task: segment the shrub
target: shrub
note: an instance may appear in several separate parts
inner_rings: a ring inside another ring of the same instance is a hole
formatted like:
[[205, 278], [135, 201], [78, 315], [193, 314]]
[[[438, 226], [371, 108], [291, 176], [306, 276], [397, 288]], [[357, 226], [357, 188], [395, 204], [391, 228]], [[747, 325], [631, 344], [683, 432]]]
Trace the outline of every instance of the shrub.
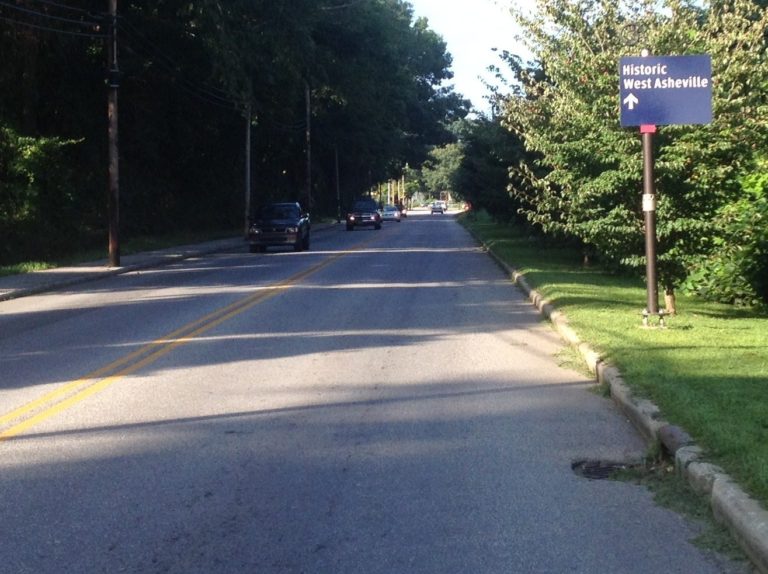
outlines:
[[719, 234], [713, 237], [713, 253], [698, 263], [686, 282], [686, 288], [712, 300], [745, 305], [760, 305], [768, 303], [768, 160], [762, 162], [758, 171], [742, 179], [743, 194], [739, 200], [726, 206], [719, 211], [717, 219]]

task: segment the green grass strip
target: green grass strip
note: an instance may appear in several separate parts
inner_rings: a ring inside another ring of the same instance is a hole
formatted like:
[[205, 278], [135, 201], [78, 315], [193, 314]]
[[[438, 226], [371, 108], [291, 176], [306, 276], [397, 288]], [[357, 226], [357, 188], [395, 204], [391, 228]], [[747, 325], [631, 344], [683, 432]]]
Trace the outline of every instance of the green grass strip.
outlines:
[[637, 396], [648, 398], [659, 407], [665, 420], [683, 427], [706, 452], [707, 459], [721, 466], [768, 509], [768, 317], [765, 313], [704, 301], [696, 297], [677, 295], [677, 316], [667, 318], [667, 329], [643, 328], [641, 314], [646, 302], [645, 286], [642, 280], [614, 275], [598, 268], [582, 266], [580, 252], [550, 247], [525, 236], [511, 226], [496, 223], [479, 213], [462, 219], [462, 223], [500, 258], [525, 275], [527, 282], [567, 316], [570, 324], [584, 341], [620, 370], [626, 382]]

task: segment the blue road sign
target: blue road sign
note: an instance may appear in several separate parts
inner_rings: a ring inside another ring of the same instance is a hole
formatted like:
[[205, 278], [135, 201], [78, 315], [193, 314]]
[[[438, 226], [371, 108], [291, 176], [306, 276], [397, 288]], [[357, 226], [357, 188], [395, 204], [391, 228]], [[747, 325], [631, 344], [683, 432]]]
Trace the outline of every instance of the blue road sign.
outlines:
[[711, 57], [707, 55], [681, 56], [621, 57], [619, 67], [620, 97], [620, 121], [623, 126], [689, 124], [707, 124], [712, 122], [712, 98]]

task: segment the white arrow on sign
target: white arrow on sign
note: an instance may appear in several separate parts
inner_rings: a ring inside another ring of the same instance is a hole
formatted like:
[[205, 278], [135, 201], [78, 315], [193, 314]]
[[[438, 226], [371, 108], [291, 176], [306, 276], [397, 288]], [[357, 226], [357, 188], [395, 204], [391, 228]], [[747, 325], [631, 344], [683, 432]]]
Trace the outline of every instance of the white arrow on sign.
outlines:
[[634, 109], [634, 106], [638, 104], [639, 102], [638, 98], [631, 93], [623, 100], [623, 103], [627, 105], [630, 111]]

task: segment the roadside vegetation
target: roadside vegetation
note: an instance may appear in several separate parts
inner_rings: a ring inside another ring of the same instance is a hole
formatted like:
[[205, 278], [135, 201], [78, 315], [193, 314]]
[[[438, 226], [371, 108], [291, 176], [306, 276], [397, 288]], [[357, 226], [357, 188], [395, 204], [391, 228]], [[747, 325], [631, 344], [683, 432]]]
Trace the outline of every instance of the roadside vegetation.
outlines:
[[[405, 199], [467, 201], [478, 215], [465, 221], [500, 256], [519, 269], [566, 314], [582, 336], [616, 364], [636, 391], [652, 399], [764, 503], [768, 502], [768, 329], [768, 0], [537, 0], [535, 11], [509, 2], [528, 52], [525, 59], [500, 47], [497, 71], [509, 84], [489, 91], [490, 114], [469, 115], [469, 103], [451, 89], [451, 56], [443, 39], [403, 0], [340, 2], [252, 0], [138, 1], [122, 4], [117, 22], [120, 60], [120, 209], [124, 253], [156, 247], [130, 240], [162, 237], [167, 245], [183, 242], [177, 234], [211, 235], [223, 229], [242, 229], [245, 213], [246, 133], [250, 133], [251, 205], [275, 199], [301, 200], [314, 216], [333, 216], [354, 197], [385, 181], [400, 181]], [[107, 241], [104, 1], [83, 0], [71, 3], [39, 2], [24, 11], [0, 5], [0, 118], [0, 258], [3, 274], [104, 257]], [[637, 130], [619, 127], [618, 61], [643, 50], [658, 55], [710, 54], [712, 60], [713, 122], [703, 126], [661, 126], [655, 137], [659, 281], [669, 316], [667, 329], [641, 329], [641, 313], [645, 303], [641, 140]]]
[[[437, 181], [474, 207], [464, 223], [499, 257], [526, 275], [528, 281], [567, 316], [576, 333], [619, 369], [636, 395], [650, 399], [661, 409], [664, 418], [686, 429], [705, 450], [707, 458], [719, 464], [768, 508], [768, 155], [768, 3], [764, 0], [661, 1], [537, 0], [535, 12], [511, 6], [529, 53], [527, 58], [501, 50], [498, 72], [512, 78], [506, 89], [491, 94], [492, 115], [466, 119], [453, 127], [459, 142], [434, 151], [415, 179], [422, 185]], [[639, 55], [644, 49], [655, 55], [711, 55], [713, 79], [713, 123], [706, 125], [659, 126], [654, 143], [660, 307], [667, 312], [665, 328], [643, 328], [642, 314], [646, 306], [642, 151], [639, 130], [620, 127], [618, 62], [622, 56]]]
[[484, 213], [475, 213], [463, 218], [463, 223], [499, 257], [524, 274], [528, 282], [568, 316], [569, 322], [583, 340], [620, 369], [627, 383], [637, 395], [651, 399], [660, 408], [665, 419], [686, 429], [706, 451], [707, 458], [721, 465], [763, 504], [768, 506], [768, 358], [768, 313], [707, 301], [696, 295], [682, 295], [678, 302], [678, 315], [667, 319], [667, 328], [642, 328], [641, 314], [646, 296], [643, 280], [611, 272], [597, 266], [584, 267], [581, 250], [531, 236], [517, 227], [496, 222]]
[[[275, 200], [299, 200], [314, 216], [332, 216], [375, 183], [400, 176], [405, 165], [420, 166], [430, 148], [456, 140], [446, 126], [469, 113], [469, 102], [441, 82], [451, 79], [451, 58], [443, 39], [402, 0], [355, 1], [277, 0], [140, 0], [117, 3], [118, 73], [109, 76], [119, 81], [120, 234], [122, 239], [244, 227], [247, 209]], [[29, 261], [58, 261], [94, 247], [107, 252], [107, 49], [111, 25], [104, 0], [75, 0], [68, 2], [0, 2], [0, 185], [0, 266]], [[246, 157], [250, 157], [250, 202], [246, 202]]]
[[580, 247], [583, 257], [638, 278], [645, 274], [642, 153], [639, 129], [620, 127], [618, 63], [623, 56], [640, 55], [644, 49], [655, 55], [711, 55], [713, 83], [713, 121], [707, 125], [661, 125], [652, 140], [654, 144], [659, 286], [668, 310], [674, 312], [676, 296], [689, 291], [717, 301], [750, 307], [768, 304], [768, 0], [655, 1], [537, 0], [535, 11], [511, 7], [529, 51], [526, 58], [501, 50], [498, 71], [511, 79], [507, 88], [492, 95], [492, 117], [471, 118], [453, 127], [459, 141], [432, 152], [422, 171], [421, 182], [438, 181], [477, 208], [484, 208], [498, 220], [527, 226], [528, 232]]

